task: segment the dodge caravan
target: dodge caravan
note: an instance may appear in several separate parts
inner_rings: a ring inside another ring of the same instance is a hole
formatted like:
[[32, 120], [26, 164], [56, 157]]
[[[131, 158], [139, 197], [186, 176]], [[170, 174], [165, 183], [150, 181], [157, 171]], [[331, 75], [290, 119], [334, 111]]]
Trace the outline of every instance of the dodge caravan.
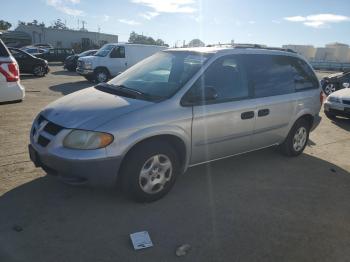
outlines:
[[42, 167], [47, 173], [56, 175], [65, 182], [72, 184], [105, 185], [113, 185], [120, 183], [124, 191], [138, 201], [154, 201], [165, 195], [172, 187], [178, 175], [185, 172], [189, 167], [243, 153], [272, 146], [279, 146], [282, 152], [289, 156], [297, 156], [302, 153], [307, 143], [310, 133], [320, 122], [319, 112], [322, 104], [322, 95], [318, 80], [310, 65], [300, 56], [288, 50], [251, 46], [237, 46], [228, 48], [220, 47], [178, 49], [170, 49], [159, 52], [138, 63], [108, 82], [85, 89], [63, 97], [44, 108], [36, 118], [31, 129], [29, 151], [31, 159], [37, 167]]

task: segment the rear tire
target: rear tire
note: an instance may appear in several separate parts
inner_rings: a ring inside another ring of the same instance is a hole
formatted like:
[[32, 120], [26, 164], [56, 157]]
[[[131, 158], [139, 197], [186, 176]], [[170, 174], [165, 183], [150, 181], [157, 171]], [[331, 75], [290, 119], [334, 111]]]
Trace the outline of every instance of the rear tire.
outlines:
[[124, 161], [121, 173], [122, 190], [131, 198], [138, 202], [150, 202], [158, 200], [168, 193], [174, 185], [177, 176], [180, 171], [180, 167], [178, 157], [176, 152], [167, 142], [153, 141], [148, 141], [140, 145], [133, 149]]
[[307, 144], [309, 137], [310, 126], [309, 122], [304, 119], [300, 119], [295, 122], [295, 123], [291, 129], [287, 137], [284, 142], [280, 146], [281, 151], [284, 155], [289, 156], [297, 156], [301, 154], [304, 150]]

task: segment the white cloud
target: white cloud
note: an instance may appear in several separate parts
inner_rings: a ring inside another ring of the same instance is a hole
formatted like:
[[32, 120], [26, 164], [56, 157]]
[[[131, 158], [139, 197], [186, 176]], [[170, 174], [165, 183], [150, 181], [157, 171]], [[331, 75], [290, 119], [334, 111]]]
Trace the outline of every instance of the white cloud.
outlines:
[[301, 22], [306, 21], [306, 17], [298, 16], [294, 16], [292, 17], [285, 17], [284, 19], [288, 21], [295, 22]]
[[338, 23], [343, 22], [350, 21], [350, 17], [345, 16], [341, 15], [331, 14], [314, 14], [316, 15], [303, 16], [299, 16], [285, 17], [284, 19], [291, 22], [301, 22], [305, 25], [310, 27], [319, 28], [324, 27], [330, 24], [331, 23]]
[[118, 21], [125, 24], [132, 25], [139, 25], [140, 23], [133, 20], [121, 19], [118, 20]]
[[76, 4], [80, 3], [80, 0], [46, 0], [46, 4], [53, 7], [59, 11], [68, 15], [77, 16], [83, 16], [84, 14], [84, 12], [82, 10], [74, 8], [67, 6], [67, 4]]
[[255, 24], [257, 22], [253, 20], [252, 20], [247, 22], [250, 24]]
[[145, 12], [147, 13], [143, 13], [139, 14], [140, 16], [148, 20], [150, 20], [159, 15], [159, 13], [157, 12]]
[[147, 6], [151, 8], [157, 13], [194, 13], [197, 9], [192, 5], [195, 4], [195, 0], [132, 0], [130, 1], [137, 4], [141, 4]]
[[272, 23], [278, 24], [282, 23], [278, 20], [272, 20]]

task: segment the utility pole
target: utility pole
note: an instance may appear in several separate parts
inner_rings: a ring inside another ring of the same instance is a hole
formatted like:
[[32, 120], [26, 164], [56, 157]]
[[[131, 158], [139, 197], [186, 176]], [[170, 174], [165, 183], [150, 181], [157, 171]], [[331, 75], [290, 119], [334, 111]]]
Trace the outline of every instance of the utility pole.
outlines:
[[87, 24], [85, 20], [84, 22], [82, 19], [81, 23], [82, 21], [82, 29], [85, 30], [85, 24]]

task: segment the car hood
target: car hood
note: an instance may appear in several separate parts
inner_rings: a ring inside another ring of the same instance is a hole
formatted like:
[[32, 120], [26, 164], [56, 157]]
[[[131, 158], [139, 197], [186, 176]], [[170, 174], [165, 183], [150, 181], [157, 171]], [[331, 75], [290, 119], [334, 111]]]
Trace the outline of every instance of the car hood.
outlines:
[[341, 99], [350, 100], [350, 88], [346, 88], [339, 90], [331, 94], [330, 96], [339, 98]]
[[79, 91], [71, 94], [57, 100], [46, 107], [41, 114], [47, 119], [66, 128], [75, 128], [93, 130], [107, 122], [119, 116], [127, 114], [131, 112], [153, 104], [153, 102], [128, 98], [100, 91], [92, 87]]

